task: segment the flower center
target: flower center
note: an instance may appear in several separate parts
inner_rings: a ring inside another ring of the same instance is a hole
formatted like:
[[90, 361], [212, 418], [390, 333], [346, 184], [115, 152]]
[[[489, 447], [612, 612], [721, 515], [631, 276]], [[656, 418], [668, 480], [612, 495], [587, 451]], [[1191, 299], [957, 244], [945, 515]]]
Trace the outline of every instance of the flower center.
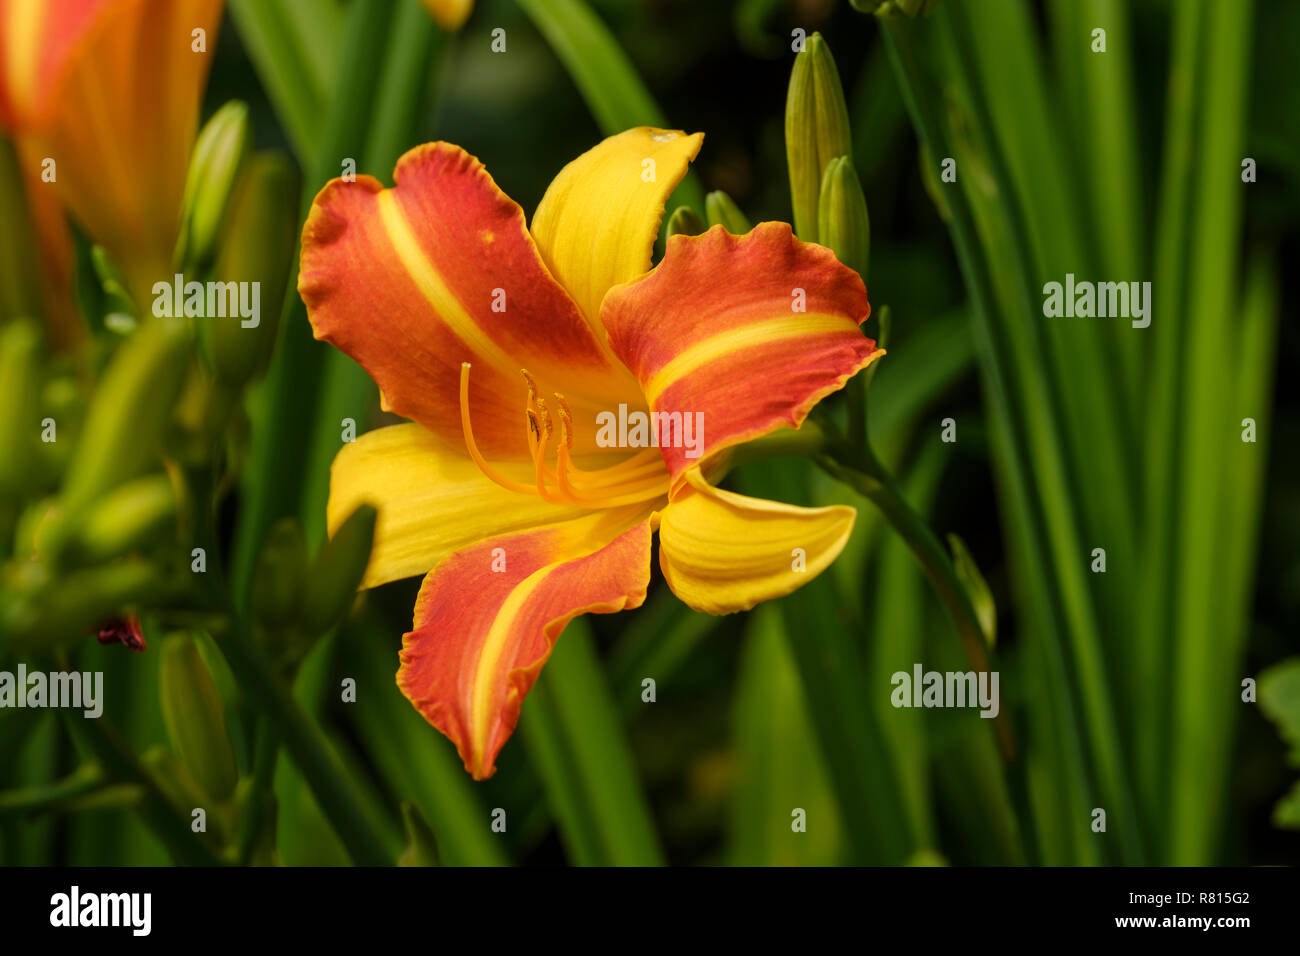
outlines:
[[490, 465], [480, 452], [474, 440], [469, 407], [469, 375], [471, 364], [464, 361], [461, 368], [459, 399], [463, 437], [471, 458], [485, 475], [499, 486], [518, 493], [536, 495], [549, 502], [595, 508], [611, 508], [659, 498], [667, 494], [670, 482], [666, 467], [657, 449], [646, 449], [615, 465], [590, 471], [579, 468], [571, 459], [574, 433], [572, 413], [562, 393], [553, 393], [560, 425], [553, 468], [547, 463], [546, 457], [554, 432], [551, 413], [532, 376], [525, 369], [521, 371], [529, 390], [524, 415], [527, 439], [534, 466], [534, 482], [530, 484], [503, 475]]

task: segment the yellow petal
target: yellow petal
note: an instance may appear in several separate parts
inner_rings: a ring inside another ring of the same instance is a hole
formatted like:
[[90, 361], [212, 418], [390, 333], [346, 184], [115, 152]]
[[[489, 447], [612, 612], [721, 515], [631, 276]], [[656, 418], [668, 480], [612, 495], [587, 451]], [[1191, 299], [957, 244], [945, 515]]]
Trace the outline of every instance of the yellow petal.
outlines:
[[565, 286], [593, 327], [599, 329], [599, 308], [607, 289], [649, 271], [654, 242], [657, 237], [666, 201], [702, 145], [703, 135], [639, 126], [610, 137], [565, 166], [550, 185], [534, 215], [531, 230], [541, 254], [554, 276]]
[[856, 510], [842, 505], [810, 509], [749, 497], [714, 488], [695, 469], [687, 473], [687, 486], [660, 516], [660, 564], [670, 587], [683, 602], [699, 611], [718, 615], [751, 609], [755, 604], [788, 594], [812, 579], [834, 561], [847, 541], [855, 520]]
[[509, 491], [489, 481], [470, 459], [417, 424], [402, 424], [374, 430], [343, 446], [332, 466], [327, 516], [330, 535], [360, 503], [370, 503], [379, 510], [371, 559], [361, 586], [366, 588], [429, 571], [450, 553], [488, 537], [551, 524], [585, 514], [582, 508], [547, 503], [537, 497]]

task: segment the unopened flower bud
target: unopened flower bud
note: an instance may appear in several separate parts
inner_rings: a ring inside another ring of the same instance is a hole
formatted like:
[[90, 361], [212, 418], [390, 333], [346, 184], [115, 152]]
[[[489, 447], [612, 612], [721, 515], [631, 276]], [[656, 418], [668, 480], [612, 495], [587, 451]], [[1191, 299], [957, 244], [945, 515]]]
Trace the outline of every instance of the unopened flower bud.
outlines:
[[322, 549], [309, 574], [300, 616], [304, 628], [311, 634], [323, 633], [341, 621], [351, 607], [369, 561], [377, 513], [372, 506], [362, 505], [348, 517]]
[[669, 237], [676, 235], [697, 235], [704, 232], [708, 226], [690, 206], [684, 205], [676, 208], [671, 215], [668, 222], [667, 233]]
[[212, 798], [223, 801], [233, 793], [238, 776], [224, 711], [216, 686], [194, 639], [185, 633], [167, 636], [162, 645], [160, 693], [163, 714], [168, 736], [176, 752], [196, 782]]
[[841, 262], [858, 272], [865, 282], [869, 263], [870, 227], [867, 206], [860, 182], [850, 158], [842, 155], [831, 161], [824, 174], [820, 193], [818, 217], [819, 227], [818, 243], [833, 250]]
[[851, 155], [851, 139], [849, 119], [839, 75], [829, 48], [817, 32], [808, 38], [802, 51], [796, 55], [789, 84], [785, 122], [786, 147], [796, 234], [806, 241], [816, 241], [818, 234], [818, 204], [822, 179], [827, 164], [836, 157]]
[[174, 256], [175, 265], [183, 271], [203, 268], [210, 259], [220, 232], [230, 198], [249, 150], [250, 138], [247, 105], [238, 101], [230, 101], [216, 111], [200, 132], [193, 151], [183, 198], [181, 227]]
[[104, 493], [147, 469], [158, 460], [162, 440], [188, 368], [191, 353], [189, 335], [183, 324], [173, 319], [154, 319], [146, 322], [120, 346], [94, 393], [76, 451], [69, 464], [60, 499], [66, 514], [75, 519], [82, 508]]
[[298, 220], [298, 175], [291, 161], [283, 153], [267, 152], [251, 156], [232, 198], [221, 246], [212, 274], [220, 282], [248, 283], [248, 301], [257, 303], [257, 315], [210, 318], [213, 363], [220, 378], [239, 386], [253, 378], [268, 365], [275, 342], [283, 299], [293, 261]]
[[293, 623], [299, 609], [307, 567], [307, 549], [300, 525], [295, 518], [283, 518], [272, 527], [258, 556], [251, 594], [251, 608], [258, 622], [270, 628], [281, 628]]
[[104, 496], [86, 509], [76, 527], [70, 530], [67, 546], [67, 560], [80, 565], [101, 563], [150, 544], [161, 538], [169, 527], [174, 528], [177, 509], [176, 493], [171, 479], [165, 474], [155, 474], [127, 482]]
[[728, 194], [722, 191], [714, 191], [706, 195], [706, 210], [709, 226], [722, 225], [730, 234], [741, 235], [748, 233], [752, 227], [749, 221]]

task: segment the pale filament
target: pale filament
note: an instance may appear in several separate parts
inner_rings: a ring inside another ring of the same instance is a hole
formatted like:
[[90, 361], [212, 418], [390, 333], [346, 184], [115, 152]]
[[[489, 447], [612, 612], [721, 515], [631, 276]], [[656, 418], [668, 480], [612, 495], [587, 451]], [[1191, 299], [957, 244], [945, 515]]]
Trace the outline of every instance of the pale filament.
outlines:
[[554, 469], [546, 461], [546, 453], [554, 432], [551, 414], [528, 371], [522, 371], [528, 390], [528, 401], [524, 412], [527, 440], [534, 467], [534, 482], [530, 484], [502, 475], [486, 461], [474, 440], [470, 418], [468, 390], [470, 363], [464, 362], [461, 368], [459, 396], [462, 431], [469, 455], [485, 476], [500, 486], [517, 493], [536, 495], [546, 501], [558, 504], [572, 504], [595, 508], [608, 508], [650, 500], [667, 494], [670, 482], [662, 459], [657, 449], [646, 449], [613, 466], [593, 471], [584, 470], [572, 463], [571, 456], [574, 430], [571, 411], [563, 396], [555, 392], [560, 425]]

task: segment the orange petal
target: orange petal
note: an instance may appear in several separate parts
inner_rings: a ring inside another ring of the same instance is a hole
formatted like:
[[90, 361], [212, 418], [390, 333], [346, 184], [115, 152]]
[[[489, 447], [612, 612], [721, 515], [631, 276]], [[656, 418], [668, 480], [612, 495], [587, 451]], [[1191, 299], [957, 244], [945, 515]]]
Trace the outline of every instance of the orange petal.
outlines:
[[489, 456], [528, 457], [524, 412], [527, 390], [519, 370], [526, 367], [545, 391], [562, 390], [574, 406], [598, 409], [637, 389], [625, 371], [606, 359], [574, 303], [541, 262], [518, 205], [501, 192], [479, 161], [455, 145], [434, 142], [409, 151], [398, 161], [392, 190], [367, 175], [348, 183], [335, 178], [317, 196], [304, 229], [299, 288], [318, 338], [331, 342], [359, 362], [380, 387], [386, 408], [412, 419], [462, 449], [458, 388], [462, 362], [472, 362], [470, 409], [477, 445]]
[[[782, 426], [798, 427], [814, 404], [884, 352], [858, 328], [870, 312], [863, 281], [824, 247], [796, 240], [786, 223], [763, 223], [744, 236], [732, 236], [719, 225], [698, 236], [675, 236], [669, 240], [664, 260], [648, 275], [609, 291], [601, 313], [612, 351], [636, 374], [652, 412], [674, 417], [660, 431], [661, 452], [678, 486], [684, 471], [720, 450], [753, 439]], [[687, 432], [678, 422], [696, 426]]]
[[[169, 279], [189, 156], [197, 126], [200, 101], [220, 22], [221, 0], [120, 0], [95, 8], [74, 34], [66, 25], [58, 26], [51, 38], [54, 52], [38, 58], [35, 66], [9, 63], [10, 77], [21, 77], [15, 102], [31, 110], [29, 136], [34, 147], [56, 163], [58, 193], [94, 240], [105, 247], [122, 271], [138, 305], [149, 303], [153, 282]], [[205, 52], [195, 52], [193, 32], [205, 30]], [[34, 95], [22, 92], [32, 76], [39, 80]], [[10, 0], [24, 9], [32, 0]]]
[[521, 706], [565, 624], [582, 613], [608, 613], [639, 606], [645, 598], [650, 572], [651, 518], [643, 511], [637, 513], [604, 514], [485, 541], [447, 558], [425, 578], [417, 600], [413, 630], [404, 636], [397, 684], [426, 719], [454, 742], [468, 772], [477, 780], [494, 774], [496, 756], [515, 729]]
[[31, 124], [48, 99], [56, 78], [74, 45], [109, 0], [0, 0], [0, 124], [11, 130], [20, 131]]

